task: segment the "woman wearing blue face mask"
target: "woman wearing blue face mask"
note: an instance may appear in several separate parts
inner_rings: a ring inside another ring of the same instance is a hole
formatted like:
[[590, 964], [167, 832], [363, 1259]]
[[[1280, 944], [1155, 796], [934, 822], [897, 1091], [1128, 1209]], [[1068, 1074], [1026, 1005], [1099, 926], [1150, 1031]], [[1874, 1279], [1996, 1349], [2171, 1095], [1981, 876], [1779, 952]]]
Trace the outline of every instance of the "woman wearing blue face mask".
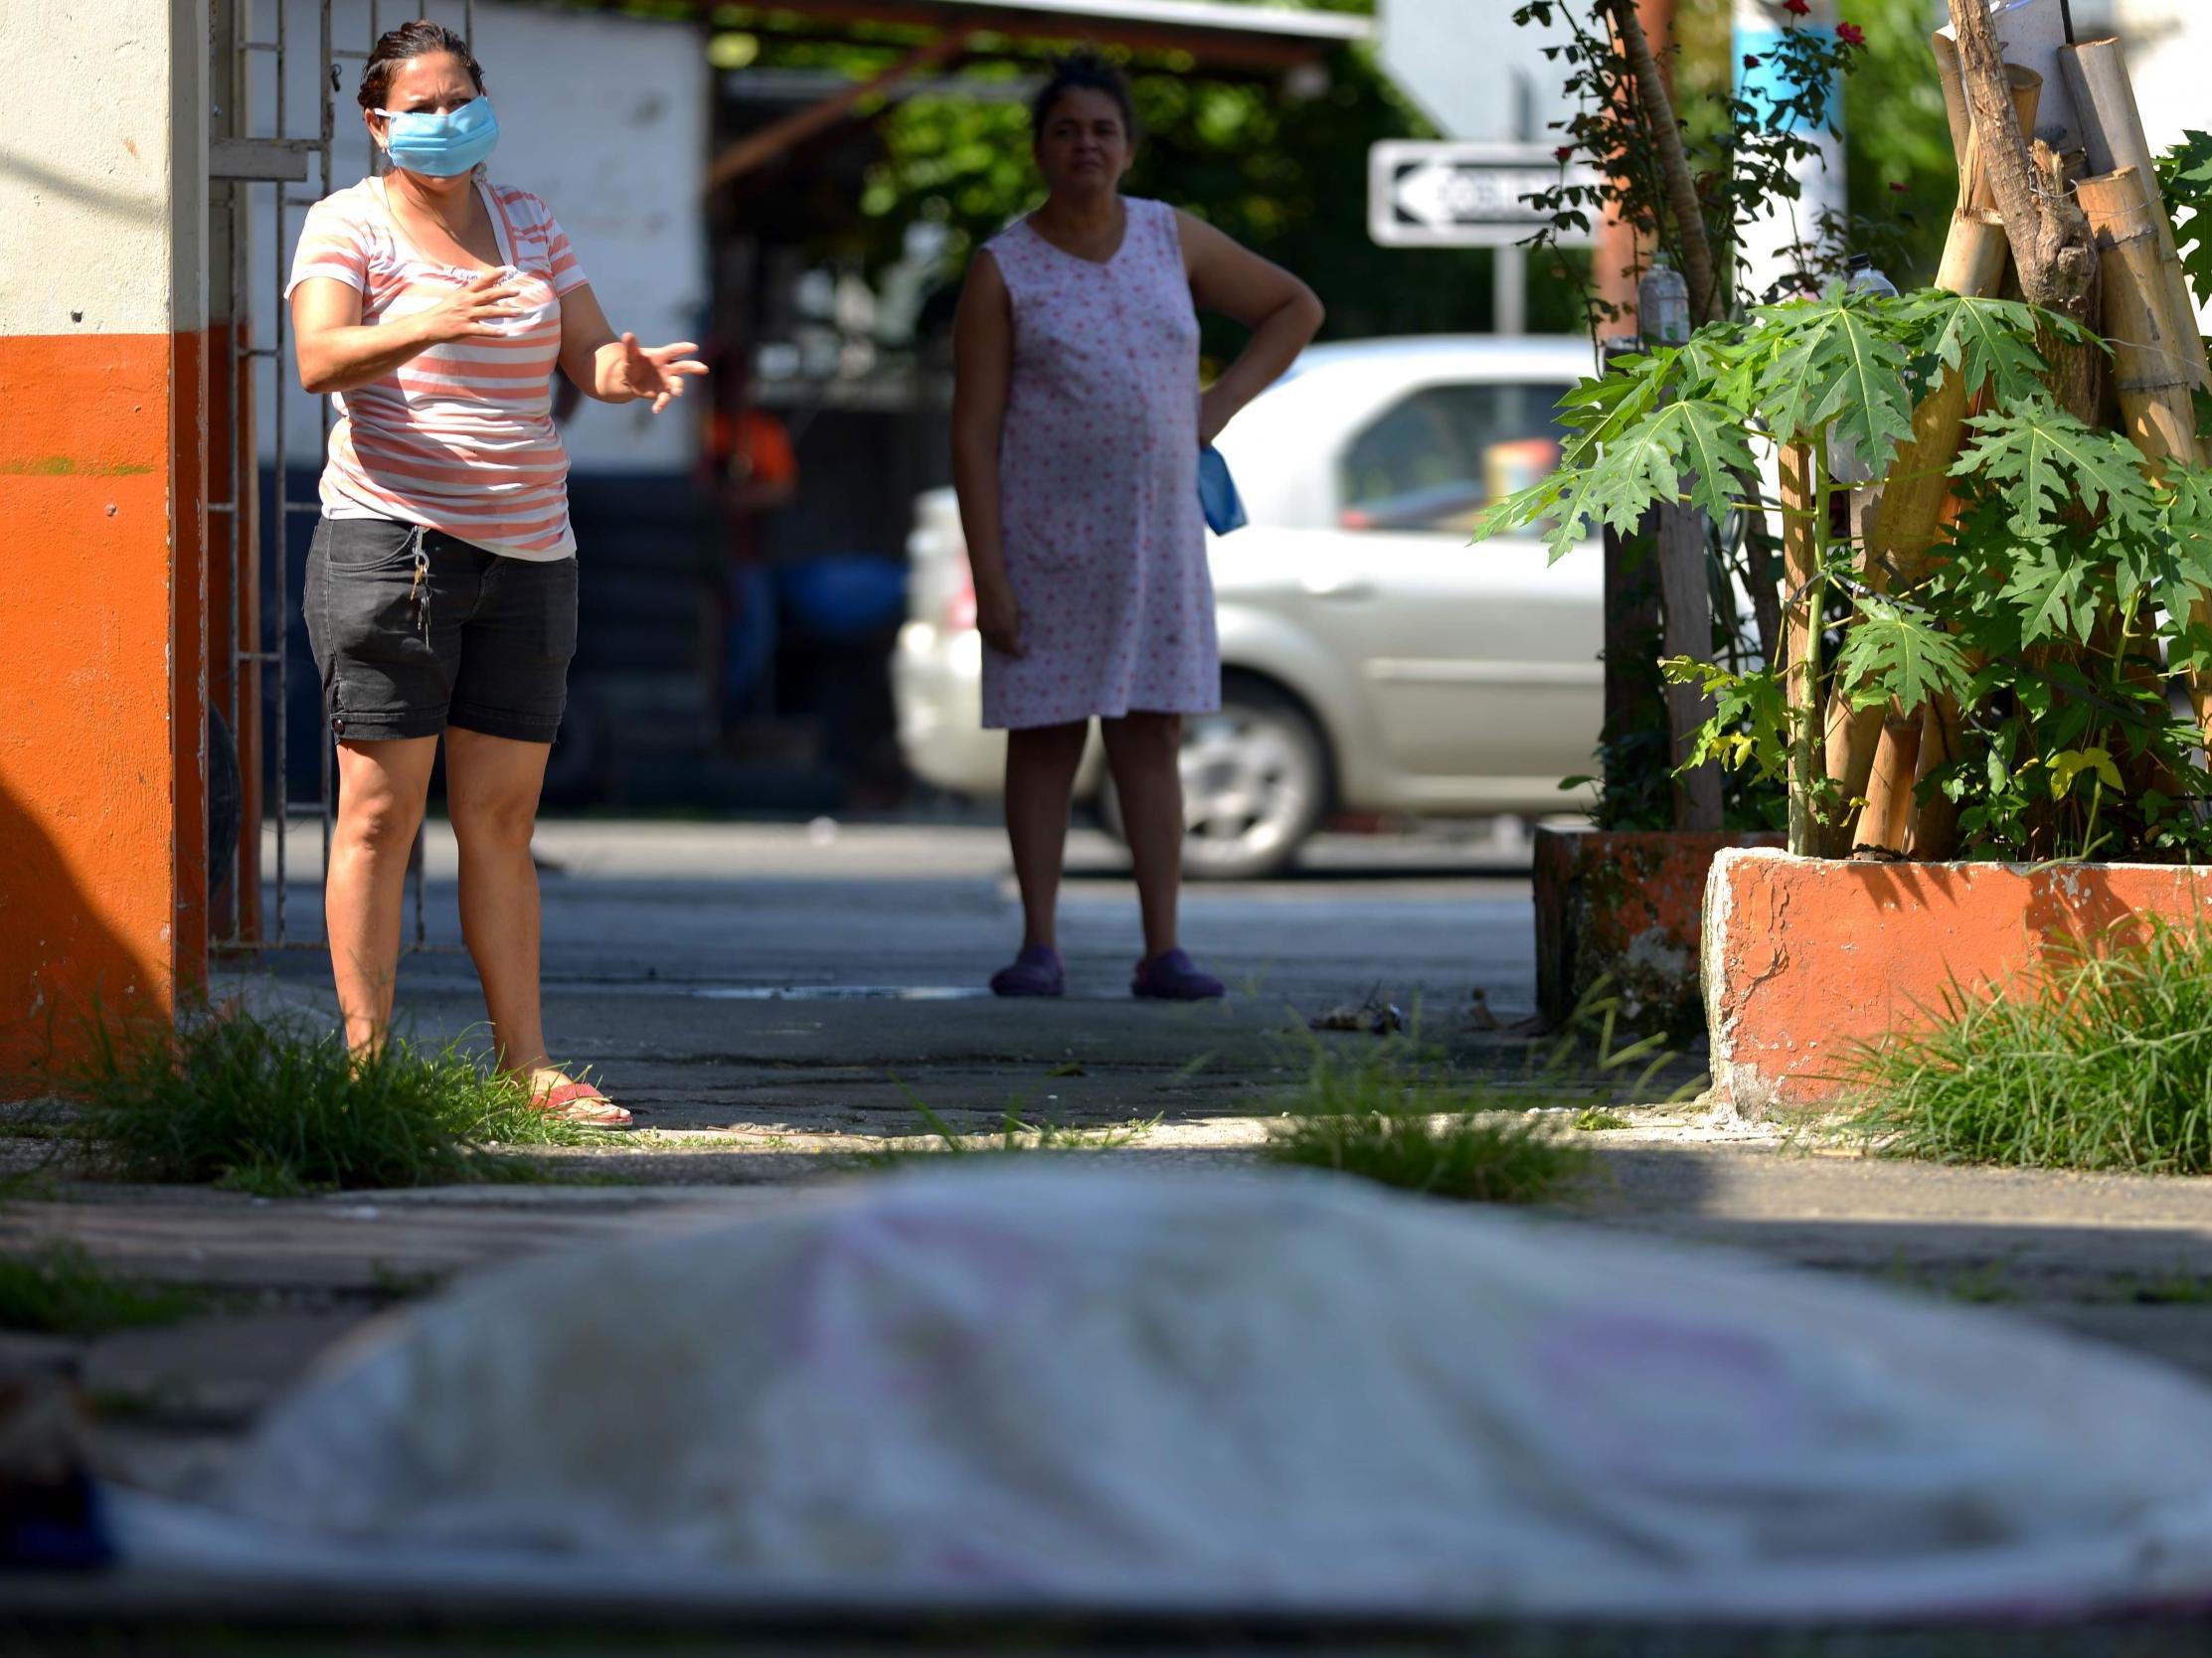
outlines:
[[619, 1127], [629, 1114], [547, 1060], [539, 984], [539, 901], [529, 841], [577, 634], [576, 545], [567, 516], [567, 457], [551, 415], [551, 378], [557, 368], [594, 399], [665, 408], [703, 368], [688, 342], [647, 349], [610, 328], [564, 234], [541, 198], [484, 177], [499, 130], [481, 70], [458, 35], [425, 21], [388, 32], [373, 49], [358, 91], [366, 127], [390, 170], [320, 201], [308, 214], [288, 286], [302, 386], [337, 405], [302, 597], [336, 746], [340, 794], [325, 898], [335, 979], [349, 1041], [358, 1052], [382, 1044], [391, 1021], [406, 873], [440, 736], [445, 740], [449, 814], [460, 852], [459, 899], [464, 937], [482, 979], [500, 1068], [526, 1081], [540, 1107], [580, 1121]]

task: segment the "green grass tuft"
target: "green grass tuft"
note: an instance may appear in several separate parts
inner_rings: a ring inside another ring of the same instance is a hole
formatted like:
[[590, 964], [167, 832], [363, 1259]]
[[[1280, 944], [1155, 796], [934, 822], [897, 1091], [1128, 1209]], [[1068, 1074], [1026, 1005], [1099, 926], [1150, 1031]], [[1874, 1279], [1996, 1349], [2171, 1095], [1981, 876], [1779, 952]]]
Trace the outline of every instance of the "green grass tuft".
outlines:
[[1949, 988], [1930, 1023], [1856, 1055], [1849, 1078], [1869, 1101], [1848, 1124], [1848, 1132], [1883, 1154], [1957, 1163], [2172, 1174], [2212, 1173], [2212, 933], [2155, 925], [2141, 943], [2112, 949], [2073, 947], [2051, 968], [2039, 994]]
[[375, 1057], [353, 1058], [339, 1039], [295, 1022], [239, 1014], [177, 1031], [160, 1025], [101, 1030], [90, 1058], [71, 1077], [68, 1091], [79, 1104], [71, 1136], [100, 1171], [119, 1179], [211, 1184], [272, 1198], [339, 1189], [386, 1188], [471, 1180], [535, 1178], [535, 1167], [493, 1148], [594, 1144], [604, 1135], [532, 1108], [522, 1080], [487, 1073], [453, 1045], [432, 1052], [397, 1038]]
[[0, 1329], [77, 1336], [94, 1336], [118, 1329], [175, 1322], [201, 1311], [204, 1298], [188, 1289], [144, 1283], [108, 1272], [76, 1244], [55, 1244], [24, 1255], [0, 1256]]
[[1573, 1124], [1575, 1130], [1583, 1132], [1602, 1132], [1627, 1129], [1632, 1126], [1629, 1119], [1616, 1112], [1598, 1108], [1582, 1110], [1575, 1118]]
[[1476, 1202], [1523, 1204], [1545, 1201], [1589, 1167], [1590, 1152], [1563, 1140], [1544, 1122], [1523, 1117], [1380, 1110], [1361, 1113], [1294, 1117], [1272, 1137], [1265, 1155], [1275, 1163], [1329, 1169], [1426, 1195]]
[[1345, 1048], [1316, 1045], [1309, 1074], [1287, 1116], [1272, 1133], [1264, 1154], [1270, 1162], [1344, 1172], [1410, 1191], [1467, 1201], [1530, 1204], [1548, 1199], [1590, 1166], [1593, 1154], [1559, 1135], [1556, 1114], [1526, 1115], [1531, 1092], [1460, 1075], [1440, 1054], [1422, 1047], [1417, 1035], [1394, 1036]]

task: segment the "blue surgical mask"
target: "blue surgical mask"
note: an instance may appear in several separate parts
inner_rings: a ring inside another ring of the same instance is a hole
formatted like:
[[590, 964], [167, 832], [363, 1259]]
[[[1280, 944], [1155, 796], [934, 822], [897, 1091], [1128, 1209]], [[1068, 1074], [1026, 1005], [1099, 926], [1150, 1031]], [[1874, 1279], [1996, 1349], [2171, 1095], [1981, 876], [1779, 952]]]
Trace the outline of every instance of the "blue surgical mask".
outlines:
[[393, 166], [433, 177], [455, 177], [466, 173], [490, 157], [499, 136], [498, 123], [489, 98], [480, 95], [455, 110], [444, 113], [417, 111], [375, 111], [388, 119], [387, 149]]

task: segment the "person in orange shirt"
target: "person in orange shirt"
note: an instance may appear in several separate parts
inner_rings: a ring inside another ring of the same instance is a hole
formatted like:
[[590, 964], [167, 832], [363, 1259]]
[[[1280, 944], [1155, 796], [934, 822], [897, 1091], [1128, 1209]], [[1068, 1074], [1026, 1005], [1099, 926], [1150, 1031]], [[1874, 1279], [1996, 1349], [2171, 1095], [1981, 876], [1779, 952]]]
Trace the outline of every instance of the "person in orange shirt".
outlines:
[[727, 725], [756, 705], [759, 685], [771, 669], [776, 636], [775, 595], [768, 531], [775, 514], [795, 497], [799, 472], [794, 447], [782, 421], [750, 402], [741, 346], [719, 354], [729, 366], [719, 378], [728, 395], [709, 415], [704, 446], [709, 488], [719, 504], [727, 535], [723, 592], [725, 618], [722, 698]]

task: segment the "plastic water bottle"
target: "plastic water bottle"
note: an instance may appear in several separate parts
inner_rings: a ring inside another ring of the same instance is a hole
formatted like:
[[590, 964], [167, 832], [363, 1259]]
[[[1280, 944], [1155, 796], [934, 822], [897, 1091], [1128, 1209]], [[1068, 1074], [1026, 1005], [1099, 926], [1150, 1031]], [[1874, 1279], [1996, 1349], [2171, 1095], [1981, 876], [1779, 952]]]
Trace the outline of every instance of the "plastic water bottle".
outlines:
[[1869, 293], [1885, 297], [1897, 297], [1900, 291], [1886, 274], [1874, 265], [1871, 254], [1858, 253], [1850, 256], [1847, 262], [1846, 289], [1853, 294]]
[[[1880, 297], [1896, 297], [1900, 290], [1873, 262], [1871, 255], [1859, 253], [1849, 256], [1846, 267], [1846, 292], [1851, 295], [1871, 294]], [[1831, 438], [1830, 463], [1831, 476], [1836, 485], [1860, 486], [1873, 480], [1873, 471], [1847, 439]]]
[[1685, 279], [1673, 266], [1665, 251], [1658, 251], [1637, 283], [1637, 316], [1639, 333], [1645, 346], [1678, 345], [1688, 340], [1691, 330], [1689, 295]]

